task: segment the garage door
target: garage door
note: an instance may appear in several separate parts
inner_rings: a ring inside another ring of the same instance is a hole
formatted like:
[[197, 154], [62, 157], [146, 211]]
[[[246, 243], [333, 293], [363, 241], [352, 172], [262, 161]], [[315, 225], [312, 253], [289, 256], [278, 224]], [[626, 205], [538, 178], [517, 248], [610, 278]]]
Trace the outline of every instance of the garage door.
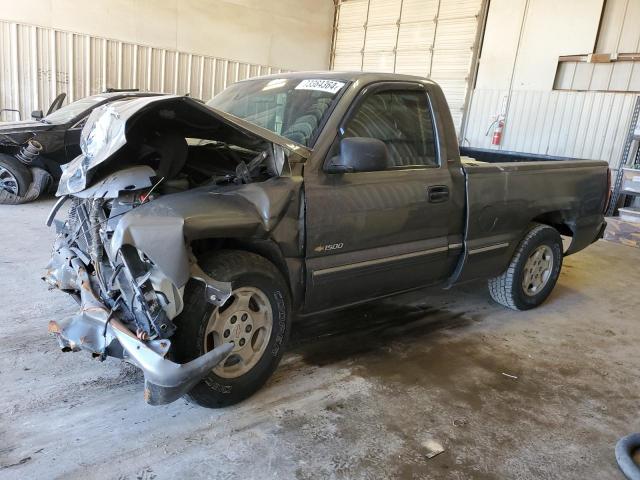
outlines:
[[339, 3], [332, 56], [332, 69], [337, 70], [349, 70], [403, 73], [429, 77], [439, 83], [445, 92], [457, 129], [461, 124], [476, 42], [483, 0], [344, 0]]

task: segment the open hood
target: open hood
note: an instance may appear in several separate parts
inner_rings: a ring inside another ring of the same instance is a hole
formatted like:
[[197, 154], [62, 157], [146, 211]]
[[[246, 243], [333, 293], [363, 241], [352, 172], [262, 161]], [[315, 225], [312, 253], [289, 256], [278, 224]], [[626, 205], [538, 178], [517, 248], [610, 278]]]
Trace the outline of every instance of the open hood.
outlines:
[[160, 97], [147, 97], [119, 102], [114, 102], [94, 110], [89, 117], [83, 129], [80, 143], [82, 154], [62, 167], [63, 172], [57, 192], [58, 196], [75, 193], [89, 187], [98, 170], [104, 170], [105, 164], [116, 161], [121, 164], [131, 162], [128, 166], [136, 165], [126, 147], [134, 147], [142, 142], [142, 137], [151, 130], [170, 132], [189, 138], [216, 140], [248, 149], [258, 149], [269, 143], [281, 146], [290, 153], [290, 161], [302, 161], [310, 156], [311, 150], [273, 132], [206, 105], [199, 101], [186, 96], [164, 96]]

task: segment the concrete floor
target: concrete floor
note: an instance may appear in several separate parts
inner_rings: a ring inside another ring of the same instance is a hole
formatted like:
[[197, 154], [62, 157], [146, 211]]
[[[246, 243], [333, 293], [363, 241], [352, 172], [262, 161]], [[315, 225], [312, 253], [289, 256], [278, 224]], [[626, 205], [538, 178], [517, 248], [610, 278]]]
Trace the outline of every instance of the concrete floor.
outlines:
[[[52, 200], [22, 206], [0, 207], [3, 226], [0, 248], [0, 478], [216, 479], [315, 478], [576, 478], [620, 479], [612, 450], [618, 437], [640, 429], [638, 406], [640, 354], [640, 295], [628, 285], [640, 285], [640, 250], [602, 241], [566, 260], [558, 286], [546, 304], [536, 310], [517, 314], [491, 302], [483, 282], [448, 291], [420, 291], [388, 301], [295, 324], [291, 348], [274, 377], [257, 395], [237, 406], [221, 410], [207, 410], [180, 400], [163, 408], [144, 405], [140, 375], [116, 361], [96, 362], [84, 353], [62, 353], [47, 332], [47, 321], [72, 313], [74, 301], [57, 292], [48, 292], [38, 277], [47, 261], [53, 234], [42, 226]], [[431, 440], [443, 445], [445, 452], [429, 460], [427, 446]]]

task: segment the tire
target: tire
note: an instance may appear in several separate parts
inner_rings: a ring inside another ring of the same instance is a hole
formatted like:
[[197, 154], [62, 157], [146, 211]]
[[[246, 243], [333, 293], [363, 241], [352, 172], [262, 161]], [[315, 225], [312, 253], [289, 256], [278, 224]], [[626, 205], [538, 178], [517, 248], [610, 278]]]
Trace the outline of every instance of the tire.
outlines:
[[40, 197], [41, 194], [47, 191], [49, 186], [53, 183], [51, 175], [46, 171], [37, 167], [32, 167], [29, 172], [32, 176], [32, 180], [24, 195], [15, 195], [6, 190], [0, 190], [0, 204], [14, 205], [27, 203], [35, 200]]
[[[28, 168], [14, 157], [10, 155], [0, 153], [0, 173], [3, 169], [10, 174], [15, 180], [17, 184], [17, 192], [13, 192], [8, 190], [2, 189], [2, 191], [6, 191], [15, 196], [24, 196], [27, 192], [29, 186], [32, 181], [32, 176]], [[0, 182], [2, 182], [3, 178], [0, 178]], [[12, 179], [11, 182], [13, 184]]]
[[[253, 340], [262, 335], [260, 346], [264, 349], [254, 365], [237, 362], [233, 365], [235, 349], [226, 360], [212, 371], [186, 395], [188, 399], [204, 407], [217, 408], [235, 404], [249, 397], [263, 385], [275, 370], [283, 354], [289, 335], [291, 323], [290, 293], [284, 278], [274, 265], [261, 256], [243, 251], [221, 250], [200, 261], [202, 269], [216, 280], [231, 282], [233, 292], [255, 292], [258, 296], [252, 296], [251, 301], [259, 300], [267, 318], [270, 311], [272, 321], [270, 331], [259, 327], [249, 334], [243, 348], [253, 353]], [[206, 301], [202, 282], [191, 279], [185, 288], [183, 312], [175, 319], [177, 329], [172, 339], [173, 358], [181, 364], [190, 361], [220, 344], [221, 336], [204, 335], [212, 315], [222, 310], [219, 316], [228, 318], [226, 326], [237, 309], [235, 302], [240, 297], [235, 294], [220, 310]], [[255, 312], [247, 310], [249, 317], [246, 324], [240, 324], [240, 313], [237, 320], [243, 331], [254, 319]], [[249, 368], [241, 374], [233, 373], [234, 369]], [[239, 349], [243, 338], [235, 337]], [[224, 330], [225, 336], [229, 330]]]
[[[509, 308], [516, 310], [526, 310], [534, 308], [543, 303], [554, 288], [560, 273], [563, 257], [562, 240], [557, 230], [549, 226], [537, 224], [530, 229], [518, 246], [508, 267], [501, 275], [488, 280], [488, 286], [491, 297], [497, 302]], [[544, 269], [544, 273], [527, 277], [526, 266], [530, 258], [534, 270], [539, 272]], [[547, 257], [551, 259], [551, 265], [547, 267]], [[540, 257], [540, 261], [536, 264], [536, 254]], [[528, 282], [525, 288], [525, 277]], [[532, 277], [537, 279], [529, 282]]]

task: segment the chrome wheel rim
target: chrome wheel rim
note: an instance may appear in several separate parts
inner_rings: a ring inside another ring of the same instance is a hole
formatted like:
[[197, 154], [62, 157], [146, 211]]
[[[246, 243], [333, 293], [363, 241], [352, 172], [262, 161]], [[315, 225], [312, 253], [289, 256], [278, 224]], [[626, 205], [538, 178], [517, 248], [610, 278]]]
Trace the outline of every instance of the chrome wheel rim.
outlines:
[[15, 176], [8, 170], [0, 165], [0, 190], [4, 190], [15, 195], [19, 195], [19, 187], [18, 182]]
[[524, 267], [524, 271], [522, 283], [523, 291], [529, 296], [533, 296], [541, 292], [547, 284], [553, 271], [554, 261], [552, 249], [546, 245], [539, 245], [530, 255]]
[[234, 348], [225, 361], [212, 370], [215, 374], [223, 378], [236, 378], [250, 371], [262, 357], [267, 347], [273, 326], [273, 317], [270, 303], [264, 292], [257, 288], [247, 286], [233, 290], [230, 299], [221, 307], [215, 307], [208, 320], [204, 338], [205, 353], [224, 343], [234, 343]]

